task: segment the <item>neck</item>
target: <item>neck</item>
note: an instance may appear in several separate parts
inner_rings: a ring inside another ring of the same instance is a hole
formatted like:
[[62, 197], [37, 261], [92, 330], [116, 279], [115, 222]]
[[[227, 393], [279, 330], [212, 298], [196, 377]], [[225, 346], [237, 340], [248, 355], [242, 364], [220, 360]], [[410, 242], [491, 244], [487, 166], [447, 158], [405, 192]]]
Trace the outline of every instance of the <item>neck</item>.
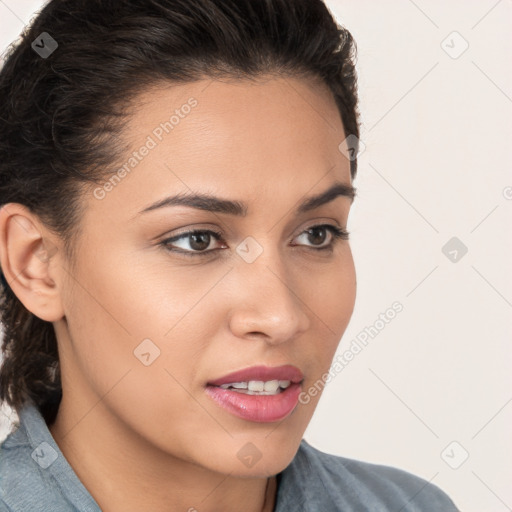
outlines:
[[135, 432], [127, 430], [121, 422], [111, 415], [101, 402], [78, 422], [71, 409], [63, 396], [56, 419], [49, 429], [60, 449], [80, 480], [104, 512], [151, 510], [155, 512], [183, 511], [198, 512], [273, 512], [277, 488], [276, 478], [236, 477], [212, 471], [193, 462], [163, 452]]

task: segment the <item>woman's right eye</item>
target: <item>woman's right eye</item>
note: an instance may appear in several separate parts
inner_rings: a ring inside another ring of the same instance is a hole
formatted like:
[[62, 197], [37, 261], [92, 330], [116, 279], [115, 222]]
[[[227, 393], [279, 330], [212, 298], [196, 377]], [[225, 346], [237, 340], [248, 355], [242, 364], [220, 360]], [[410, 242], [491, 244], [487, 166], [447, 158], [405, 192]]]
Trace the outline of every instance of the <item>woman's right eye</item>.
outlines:
[[[202, 256], [219, 249], [211, 249], [210, 246], [212, 239], [218, 241], [222, 240], [221, 233], [210, 230], [194, 230], [181, 233], [181, 234], [163, 240], [160, 244], [168, 251], [182, 254], [189, 256]], [[225, 246], [220, 248], [227, 248]]]

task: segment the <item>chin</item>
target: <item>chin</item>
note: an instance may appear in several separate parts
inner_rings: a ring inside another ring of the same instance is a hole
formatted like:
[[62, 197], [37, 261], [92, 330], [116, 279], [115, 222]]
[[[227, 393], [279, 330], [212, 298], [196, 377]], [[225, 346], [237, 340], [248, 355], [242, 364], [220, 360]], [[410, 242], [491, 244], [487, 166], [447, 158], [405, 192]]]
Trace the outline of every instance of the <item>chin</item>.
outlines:
[[234, 477], [247, 478], [265, 478], [281, 472], [290, 464], [299, 448], [303, 432], [293, 432], [287, 431], [284, 425], [277, 424], [274, 431], [269, 429], [264, 433], [258, 435], [248, 434], [236, 436], [221, 447], [221, 451], [219, 454], [219, 445], [212, 447], [211, 457], [212, 469], [222, 473], [227, 473]]

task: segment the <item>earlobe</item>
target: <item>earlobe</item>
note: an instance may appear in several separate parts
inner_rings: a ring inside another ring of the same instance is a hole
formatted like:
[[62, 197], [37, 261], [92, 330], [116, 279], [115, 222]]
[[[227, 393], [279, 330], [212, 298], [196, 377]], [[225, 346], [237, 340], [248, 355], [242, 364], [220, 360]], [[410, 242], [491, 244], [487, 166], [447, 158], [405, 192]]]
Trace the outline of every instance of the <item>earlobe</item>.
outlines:
[[0, 208], [0, 265], [6, 280], [14, 293], [27, 309], [42, 320], [53, 322], [60, 320], [63, 316], [63, 311], [59, 289], [55, 280], [56, 270], [54, 257], [58, 251], [57, 247], [36, 215], [23, 205], [15, 203], [9, 203]]

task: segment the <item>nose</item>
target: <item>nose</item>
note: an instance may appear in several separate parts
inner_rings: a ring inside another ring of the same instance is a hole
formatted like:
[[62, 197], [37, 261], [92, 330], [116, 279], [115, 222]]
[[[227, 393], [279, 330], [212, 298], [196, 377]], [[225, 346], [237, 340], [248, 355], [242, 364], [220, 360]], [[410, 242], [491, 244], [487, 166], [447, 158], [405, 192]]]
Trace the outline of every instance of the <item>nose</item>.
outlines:
[[239, 261], [231, 275], [233, 290], [232, 296], [234, 305], [230, 311], [229, 318], [230, 329], [236, 337], [249, 339], [262, 338], [269, 344], [276, 345], [294, 339], [310, 328], [310, 318], [307, 313], [309, 309], [298, 289], [296, 278], [290, 279], [291, 271], [287, 270], [279, 257], [266, 250], [257, 260], [251, 263]]

